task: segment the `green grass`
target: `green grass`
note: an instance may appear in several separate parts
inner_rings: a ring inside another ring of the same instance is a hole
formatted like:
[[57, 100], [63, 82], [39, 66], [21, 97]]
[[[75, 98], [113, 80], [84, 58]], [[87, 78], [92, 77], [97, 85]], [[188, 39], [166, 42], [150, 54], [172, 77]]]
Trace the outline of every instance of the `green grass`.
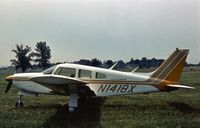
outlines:
[[12, 71], [5, 71], [1, 70], [0, 73], [0, 128], [56, 128], [64, 128], [87, 127], [91, 128], [98, 127], [125, 127], [129, 128], [136, 127], [143, 127], [150, 128], [148, 127], [169, 128], [186, 128], [191, 127], [195, 128], [200, 127], [200, 72], [184, 72], [181, 79], [182, 83], [186, 85], [194, 86], [197, 89], [193, 90], [180, 90], [169, 93], [157, 93], [145, 95], [141, 94], [137, 95], [121, 96], [112, 96], [105, 99], [100, 97], [96, 97], [85, 101], [80, 101], [78, 110], [74, 113], [68, 113], [67, 108], [67, 104], [68, 98], [64, 96], [43, 95], [39, 95], [39, 97], [24, 97], [25, 107], [21, 110], [16, 109], [14, 105], [17, 99], [17, 90], [13, 88], [5, 95], [4, 93], [7, 83], [4, 79], [8, 74], [12, 74]]

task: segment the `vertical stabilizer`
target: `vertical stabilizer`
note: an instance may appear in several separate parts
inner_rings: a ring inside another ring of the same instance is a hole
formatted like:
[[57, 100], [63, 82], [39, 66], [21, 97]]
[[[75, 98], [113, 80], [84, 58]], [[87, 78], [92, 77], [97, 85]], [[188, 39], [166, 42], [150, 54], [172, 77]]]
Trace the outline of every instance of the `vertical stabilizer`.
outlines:
[[187, 56], [189, 52], [189, 50], [187, 49], [179, 49], [177, 48], [170, 56], [167, 60], [165, 60], [159, 68], [153, 73], [151, 77], [153, 81], [153, 82], [164, 81], [162, 80], [173, 82], [178, 82], [180, 78], [181, 74], [185, 64]]

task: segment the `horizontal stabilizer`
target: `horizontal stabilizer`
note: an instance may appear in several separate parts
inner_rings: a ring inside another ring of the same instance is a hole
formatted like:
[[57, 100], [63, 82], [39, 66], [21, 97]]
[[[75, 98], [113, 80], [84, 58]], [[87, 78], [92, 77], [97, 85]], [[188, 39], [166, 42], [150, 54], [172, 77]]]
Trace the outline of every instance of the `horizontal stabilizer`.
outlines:
[[196, 89], [194, 87], [182, 85], [168, 85], [166, 86], [177, 88], [190, 89]]

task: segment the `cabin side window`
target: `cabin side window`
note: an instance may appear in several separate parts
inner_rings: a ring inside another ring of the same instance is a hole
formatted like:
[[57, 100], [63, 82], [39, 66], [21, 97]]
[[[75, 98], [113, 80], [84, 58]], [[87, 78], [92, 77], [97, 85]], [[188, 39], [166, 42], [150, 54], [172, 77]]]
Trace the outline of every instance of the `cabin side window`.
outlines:
[[96, 73], [96, 79], [106, 79], [106, 74], [101, 73], [97, 72]]
[[75, 77], [76, 71], [76, 70], [77, 69], [73, 68], [59, 67], [55, 72], [54, 74], [59, 75], [70, 77]]
[[87, 79], [91, 79], [92, 77], [92, 71], [80, 69], [78, 75], [79, 78]]

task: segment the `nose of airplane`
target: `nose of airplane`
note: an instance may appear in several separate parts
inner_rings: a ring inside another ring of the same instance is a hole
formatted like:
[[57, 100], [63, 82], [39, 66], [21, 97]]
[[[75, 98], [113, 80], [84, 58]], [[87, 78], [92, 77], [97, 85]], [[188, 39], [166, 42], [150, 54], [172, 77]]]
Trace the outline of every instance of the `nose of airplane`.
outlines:
[[9, 75], [11, 76], [8, 76], [4, 79], [7, 80], [9, 82], [6, 88], [5, 93], [7, 93], [11, 87], [12, 83], [13, 83], [14, 75]]
[[12, 81], [14, 77], [13, 75], [9, 75], [11, 76], [7, 76], [5, 79], [5, 80], [10, 81]]

